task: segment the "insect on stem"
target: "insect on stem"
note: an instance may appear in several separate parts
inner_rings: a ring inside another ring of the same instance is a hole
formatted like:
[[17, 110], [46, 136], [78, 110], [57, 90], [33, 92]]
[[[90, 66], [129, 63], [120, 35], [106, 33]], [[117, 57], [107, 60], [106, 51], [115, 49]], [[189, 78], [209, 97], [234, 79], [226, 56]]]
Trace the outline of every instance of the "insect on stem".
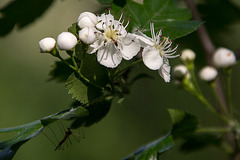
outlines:
[[69, 129], [71, 128], [66, 128], [68, 129], [65, 133], [64, 137], [63, 138], [59, 143], [54, 150], [54, 151], [58, 150], [69, 137], [72, 133], [73, 132]]

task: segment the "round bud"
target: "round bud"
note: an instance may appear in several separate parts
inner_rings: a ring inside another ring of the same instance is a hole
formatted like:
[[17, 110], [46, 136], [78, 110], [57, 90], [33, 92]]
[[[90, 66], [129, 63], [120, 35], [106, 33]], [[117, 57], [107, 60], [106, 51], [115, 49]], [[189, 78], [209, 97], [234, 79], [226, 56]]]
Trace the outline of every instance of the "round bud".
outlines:
[[69, 50], [75, 47], [77, 43], [77, 39], [72, 33], [68, 32], [62, 32], [62, 33], [58, 35], [57, 39], [57, 43], [58, 47], [62, 50]]
[[194, 61], [196, 56], [195, 52], [190, 49], [184, 49], [182, 52], [181, 57], [180, 55], [180, 59], [184, 62], [190, 61]]
[[96, 25], [98, 22], [97, 16], [94, 14], [90, 12], [84, 12], [79, 15], [77, 23], [80, 28], [88, 27], [92, 27]]
[[199, 75], [200, 78], [205, 81], [211, 81], [215, 80], [216, 76], [217, 78], [218, 73], [216, 69], [210, 66], [206, 66], [200, 70]]
[[215, 52], [213, 56], [213, 62], [216, 67], [218, 67], [222, 68], [231, 66], [236, 63], [236, 58], [234, 52], [226, 48], [218, 48]]
[[94, 27], [84, 27], [79, 33], [79, 39], [86, 44], [91, 44], [96, 41], [97, 37], [96, 33], [97, 35], [97, 33]]
[[176, 79], [180, 80], [184, 78], [188, 73], [189, 75], [187, 67], [184, 65], [178, 65], [174, 67], [173, 70], [173, 77]]
[[40, 50], [42, 53], [46, 53], [50, 52], [54, 49], [56, 44], [56, 40], [54, 38], [48, 37], [46, 38], [44, 38], [39, 41], [39, 44]]

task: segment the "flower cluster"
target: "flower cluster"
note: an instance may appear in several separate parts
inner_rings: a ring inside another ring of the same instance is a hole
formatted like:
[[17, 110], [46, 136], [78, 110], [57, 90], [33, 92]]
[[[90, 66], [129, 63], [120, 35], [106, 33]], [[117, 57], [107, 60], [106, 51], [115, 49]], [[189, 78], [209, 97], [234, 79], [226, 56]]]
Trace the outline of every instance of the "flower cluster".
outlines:
[[[222, 48], [219, 48], [214, 52], [212, 61], [214, 66], [206, 66], [202, 68], [199, 72], [199, 78], [204, 81], [208, 82], [212, 82], [217, 78], [218, 74], [218, 72], [216, 68], [213, 67], [222, 68], [228, 69], [229, 68], [236, 63], [236, 58], [234, 52], [226, 48], [220, 47]], [[176, 83], [180, 83], [183, 79], [188, 79], [189, 81], [191, 77], [189, 74], [189, 70], [192, 70], [193, 72], [194, 68], [193, 61], [195, 60], [196, 54], [190, 49], [184, 49], [182, 52], [180, 59], [183, 61], [184, 65], [177, 65], [173, 70], [173, 76], [176, 81], [179, 81]]]
[[109, 11], [108, 15], [105, 13], [97, 16], [90, 12], [84, 12], [79, 15], [77, 22], [77, 24], [80, 29], [78, 37], [69, 32], [64, 32], [59, 35], [56, 41], [52, 38], [45, 38], [40, 41], [39, 44], [41, 52], [45, 52], [52, 53], [56, 48], [56, 43], [60, 50], [70, 50], [74, 48], [78, 42], [78, 39], [83, 43], [89, 46], [87, 53], [92, 54], [96, 53], [98, 62], [103, 65], [109, 68], [115, 68], [121, 63], [122, 59], [129, 60], [138, 54], [143, 47], [142, 58], [143, 62], [149, 69], [154, 70], [158, 70], [159, 74], [166, 82], [170, 81], [170, 67], [169, 63], [168, 58], [174, 58], [180, 55], [174, 55], [177, 51], [178, 46], [172, 49], [172, 41], [167, 37], [162, 37], [162, 29], [155, 34], [154, 26], [153, 22], [150, 22], [151, 38], [147, 36], [140, 31], [137, 31], [133, 33], [129, 33], [126, 29], [129, 24], [129, 19], [126, 23], [123, 13], [117, 21], [114, 17]]

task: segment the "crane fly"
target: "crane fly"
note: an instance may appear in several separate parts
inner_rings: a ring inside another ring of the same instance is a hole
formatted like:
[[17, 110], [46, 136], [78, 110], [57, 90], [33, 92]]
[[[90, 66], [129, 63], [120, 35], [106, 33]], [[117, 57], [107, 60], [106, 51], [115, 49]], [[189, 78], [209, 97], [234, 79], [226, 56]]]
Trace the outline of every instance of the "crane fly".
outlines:
[[66, 130], [65, 134], [63, 138], [59, 143], [54, 150], [54, 151], [58, 150], [69, 137], [72, 133], [73, 132], [69, 129], [71, 128], [67, 128], [67, 132]]

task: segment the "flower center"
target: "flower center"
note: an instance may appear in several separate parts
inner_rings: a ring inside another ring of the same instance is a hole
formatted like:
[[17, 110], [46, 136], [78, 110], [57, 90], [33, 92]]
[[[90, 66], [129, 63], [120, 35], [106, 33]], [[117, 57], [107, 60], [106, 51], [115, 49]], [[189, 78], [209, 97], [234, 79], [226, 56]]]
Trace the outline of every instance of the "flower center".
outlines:
[[113, 29], [109, 27], [109, 29], [104, 32], [106, 33], [104, 33], [106, 38], [108, 41], [111, 40], [114, 42], [116, 42], [116, 41], [118, 37], [118, 30], [113, 30]]

